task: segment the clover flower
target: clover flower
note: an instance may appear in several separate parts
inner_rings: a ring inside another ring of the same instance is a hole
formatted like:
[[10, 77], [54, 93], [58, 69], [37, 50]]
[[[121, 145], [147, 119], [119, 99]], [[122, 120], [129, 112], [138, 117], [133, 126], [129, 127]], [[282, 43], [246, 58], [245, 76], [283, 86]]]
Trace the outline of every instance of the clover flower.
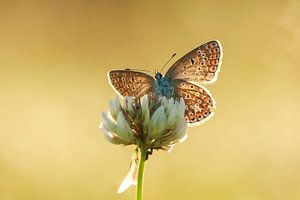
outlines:
[[142, 146], [148, 150], [161, 149], [170, 151], [174, 144], [180, 142], [186, 138], [185, 132], [187, 125], [184, 115], [185, 107], [184, 100], [182, 99], [178, 102], [172, 98], [168, 100], [164, 97], [158, 100], [152, 100], [145, 96], [140, 99], [136, 100], [131, 97], [125, 97], [123, 103], [117, 98], [109, 102], [109, 110], [108, 114], [104, 113], [101, 113], [104, 122], [100, 124], [100, 128], [104, 134], [107, 140], [114, 144], [118, 144], [129, 145], [134, 144], [139, 147]]
[[109, 113], [101, 113], [103, 120], [99, 127], [102, 131], [107, 140], [114, 144], [132, 145], [136, 145], [137, 148], [131, 160], [130, 168], [129, 172], [119, 187], [118, 193], [122, 192], [132, 185], [138, 184], [137, 189], [137, 199], [142, 199], [142, 180], [144, 165], [144, 163], [152, 153], [152, 151], [161, 149], [170, 152], [174, 145], [185, 140], [187, 136], [185, 132], [187, 125], [184, 115], [185, 107], [184, 100], [177, 101], [172, 98], [168, 99], [164, 97], [157, 99], [151, 99], [144, 95], [142, 98], [138, 99], [131, 97], [125, 97], [121, 102], [118, 97], [117, 97], [109, 102]]

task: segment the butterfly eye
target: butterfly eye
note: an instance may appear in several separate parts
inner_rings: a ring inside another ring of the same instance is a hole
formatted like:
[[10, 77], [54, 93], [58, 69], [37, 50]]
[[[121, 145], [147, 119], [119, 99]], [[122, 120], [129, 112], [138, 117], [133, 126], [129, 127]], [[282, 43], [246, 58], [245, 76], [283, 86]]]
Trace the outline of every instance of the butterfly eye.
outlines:
[[125, 81], [125, 77], [121, 77], [121, 80], [124, 81]]
[[197, 50], [197, 54], [201, 54], [201, 51], [199, 50]]
[[200, 64], [200, 66], [205, 66], [205, 62], [203, 60]]
[[207, 55], [205, 53], [201, 53], [201, 56], [204, 57]]
[[206, 61], [209, 59], [207, 57], [203, 57], [203, 60]]

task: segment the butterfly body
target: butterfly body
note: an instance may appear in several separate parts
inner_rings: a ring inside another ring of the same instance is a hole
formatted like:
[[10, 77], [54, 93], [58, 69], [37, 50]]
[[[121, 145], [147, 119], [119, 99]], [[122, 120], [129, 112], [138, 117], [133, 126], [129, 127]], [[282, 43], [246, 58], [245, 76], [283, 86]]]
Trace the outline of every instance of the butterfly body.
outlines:
[[174, 97], [174, 87], [172, 86], [171, 79], [164, 77], [161, 73], [157, 72], [156, 71], [155, 78], [155, 84], [154, 91], [156, 96], [165, 96], [166, 98], [170, 98]]
[[222, 48], [220, 42], [216, 40], [213, 40], [199, 46], [181, 58], [173, 64], [164, 76], [160, 72], [156, 72], [154, 77], [146, 73], [141, 72], [128, 69], [124, 70], [113, 70], [108, 73], [109, 80], [113, 88], [122, 96], [131, 96], [139, 98], [147, 94], [150, 98], [163, 96], [167, 98], [173, 98], [177, 100], [183, 98], [185, 102], [185, 117], [189, 125], [197, 125], [204, 122], [213, 116], [212, 108], [215, 108], [215, 102], [208, 90], [198, 84], [211, 83], [215, 81], [221, 65], [222, 59]]

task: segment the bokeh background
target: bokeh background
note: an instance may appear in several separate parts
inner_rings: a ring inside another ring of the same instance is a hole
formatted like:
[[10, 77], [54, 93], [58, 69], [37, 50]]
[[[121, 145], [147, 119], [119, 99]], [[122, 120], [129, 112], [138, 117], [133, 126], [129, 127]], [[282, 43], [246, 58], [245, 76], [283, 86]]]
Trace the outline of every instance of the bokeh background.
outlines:
[[239, 1], [235, 0], [223, 1], [136, 1], [99, 1], [95, 0], [55, 1], [10, 1], [0, 0], [0, 7], [0, 176], [0, 200], [31, 200], [35, 199], [52, 200], [78, 199], [101, 200], [109, 199], [124, 200], [134, 199], [135, 189], [131, 188], [123, 194], [116, 194], [117, 188], [128, 171], [130, 158], [134, 148], [109, 144], [97, 128], [101, 121], [99, 113], [108, 109], [108, 101], [116, 96], [108, 83], [106, 75], [109, 70], [128, 67], [153, 71], [159, 69], [173, 53], [177, 53], [175, 60], [197, 46], [212, 39], [220, 39], [224, 50], [223, 65], [216, 84], [207, 86], [217, 101], [217, 109], [214, 118], [199, 127], [188, 129], [188, 140], [176, 146], [171, 153], [155, 152], [146, 165], [144, 199], [237, 200], [300, 200], [300, 123], [299, 118], [300, 102], [300, 4], [298, 0], [277, 1], [259, 0]]

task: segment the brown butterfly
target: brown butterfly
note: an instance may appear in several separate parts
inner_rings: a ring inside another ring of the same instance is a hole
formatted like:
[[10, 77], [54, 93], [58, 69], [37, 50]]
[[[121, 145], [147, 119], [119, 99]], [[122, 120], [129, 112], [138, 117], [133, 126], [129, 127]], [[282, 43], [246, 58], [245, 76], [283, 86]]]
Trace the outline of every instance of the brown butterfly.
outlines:
[[220, 42], [216, 40], [213, 40], [199, 46], [181, 58], [172, 65], [164, 76], [160, 72], [156, 72], [154, 77], [148, 74], [142, 72], [131, 70], [114, 70], [109, 72], [108, 75], [110, 83], [115, 90], [122, 96], [132, 96], [138, 98], [147, 95], [150, 97], [164, 96], [168, 98], [174, 98], [177, 100], [183, 98], [185, 102], [185, 117], [189, 125], [197, 125], [204, 122], [213, 116], [212, 108], [215, 108], [215, 102], [208, 90], [198, 84], [207, 83], [212, 83], [217, 79], [217, 75], [220, 69], [222, 58], [222, 48]]

